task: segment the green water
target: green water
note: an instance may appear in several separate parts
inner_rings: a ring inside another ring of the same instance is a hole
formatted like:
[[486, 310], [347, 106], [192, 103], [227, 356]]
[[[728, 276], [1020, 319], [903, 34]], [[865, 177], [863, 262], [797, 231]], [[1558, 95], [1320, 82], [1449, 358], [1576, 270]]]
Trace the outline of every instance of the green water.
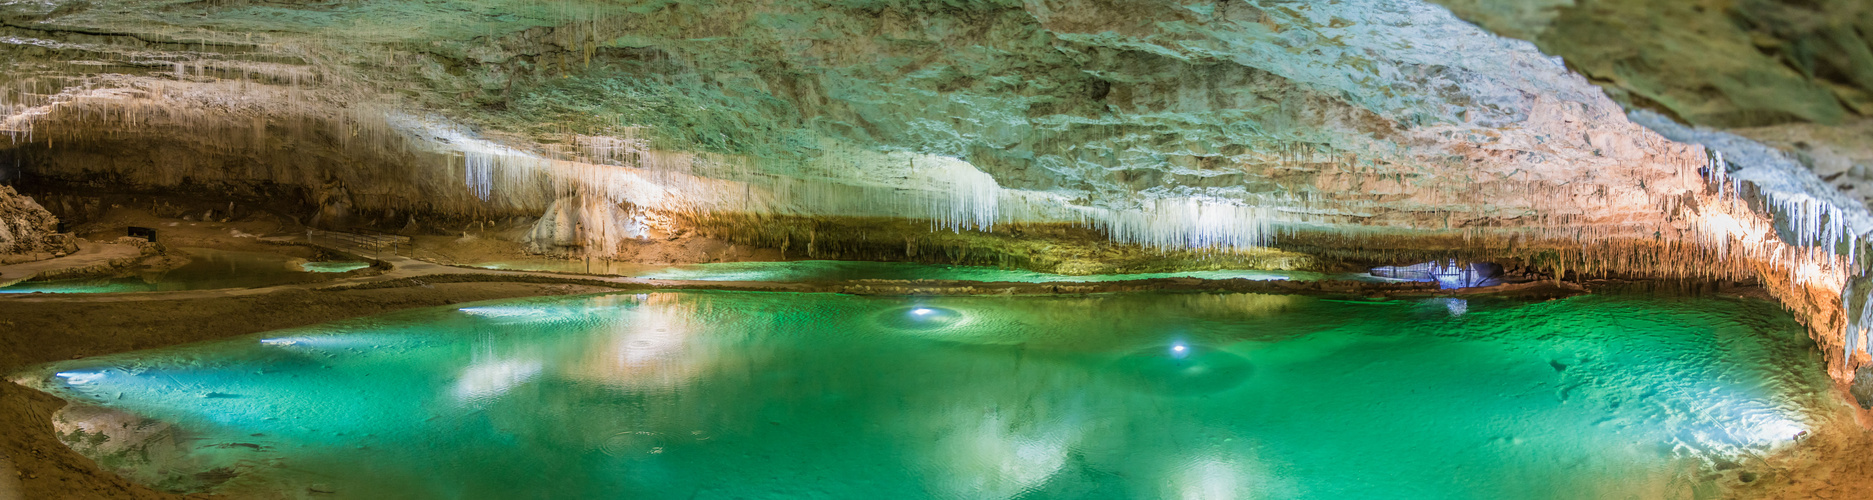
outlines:
[[0, 288], [0, 293], [101, 293], [167, 291], [261, 287], [310, 281], [310, 272], [343, 272], [370, 266], [361, 262], [306, 262], [287, 255], [263, 252], [232, 251], [207, 248], [182, 247], [177, 249], [191, 259], [188, 263], [177, 268], [122, 277], [57, 280], [27, 281]]
[[370, 267], [371, 263], [360, 261], [325, 261], [321, 262], [305, 262], [300, 264], [300, 268], [307, 272], [328, 273], [343, 273]]
[[988, 267], [890, 262], [807, 260], [800, 261], [715, 263], [674, 266], [657, 266], [596, 261], [589, 263], [574, 260], [552, 259], [528, 259], [479, 263], [473, 266], [492, 269], [608, 274], [654, 279], [712, 281], [836, 281], [864, 279], [899, 280], [958, 280], [992, 282], [1096, 282], [1178, 277], [1191, 277], [1208, 279], [1292, 280], [1349, 279], [1369, 281], [1390, 281], [1364, 274], [1331, 275], [1305, 271], [1231, 270], [1074, 276]]
[[277, 491], [306, 498], [838, 498], [842, 499], [991, 498], [1296, 498], [1351, 499], [1710, 498], [1720, 493], [1698, 464], [1746, 457], [1786, 444], [1815, 423], [1826, 385], [1818, 356], [1795, 322], [1770, 303], [1715, 298], [1582, 297], [1538, 303], [1472, 300], [1350, 301], [1249, 294], [1140, 294], [1075, 297], [880, 298], [823, 294], [669, 292], [520, 300], [431, 309], [225, 341], [57, 363], [20, 376], [74, 402], [57, 423], [73, 447], [138, 481], [176, 490], [230, 493]]

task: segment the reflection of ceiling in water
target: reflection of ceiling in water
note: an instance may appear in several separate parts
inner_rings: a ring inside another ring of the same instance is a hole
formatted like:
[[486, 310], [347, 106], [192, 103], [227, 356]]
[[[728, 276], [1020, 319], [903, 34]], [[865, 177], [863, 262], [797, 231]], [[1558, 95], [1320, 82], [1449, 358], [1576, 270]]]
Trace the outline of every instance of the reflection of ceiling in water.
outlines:
[[581, 361], [569, 368], [570, 376], [625, 390], [669, 389], [685, 385], [701, 374], [713, 369], [718, 357], [708, 343], [700, 340], [696, 330], [702, 327], [697, 303], [681, 300], [680, 296], [672, 294], [649, 294], [629, 301], [622, 307], [623, 315], [592, 332]]
[[[182, 348], [58, 363], [28, 378], [65, 398], [158, 419], [197, 439], [170, 443], [128, 434], [100, 456], [154, 482], [225, 468], [250, 483], [323, 485], [342, 499], [432, 496], [438, 483], [495, 493], [577, 495], [591, 491], [650, 496], [707, 485], [720, 496], [788, 496], [811, 490], [842, 498], [1221, 497], [1285, 496], [1442, 498], [1478, 493], [1520, 499], [1562, 489], [1612, 497], [1674, 498], [1704, 481], [1688, 474], [1695, 462], [1775, 450], [1815, 424], [1811, 412], [1827, 406], [1828, 389], [1798, 325], [1772, 304], [1711, 298], [1580, 297], [1546, 302], [1474, 301], [1457, 317], [1438, 302], [1350, 301], [1221, 294], [911, 299], [820, 294], [667, 292], [506, 301], [432, 310]], [[971, 318], [953, 329], [917, 331], [881, 326], [877, 315], [945, 308]], [[949, 331], [998, 341], [930, 342]]]

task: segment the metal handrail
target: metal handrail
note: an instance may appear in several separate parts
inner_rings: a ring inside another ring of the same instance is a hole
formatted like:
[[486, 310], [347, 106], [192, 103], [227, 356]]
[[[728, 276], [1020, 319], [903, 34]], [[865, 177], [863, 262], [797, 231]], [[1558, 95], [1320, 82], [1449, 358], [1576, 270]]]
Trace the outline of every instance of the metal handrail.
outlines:
[[327, 245], [372, 252], [374, 259], [381, 258], [386, 251], [392, 255], [401, 255], [406, 247], [413, 249], [412, 239], [406, 236], [383, 234], [363, 234], [313, 229], [307, 229], [307, 240], [318, 245], [323, 239]]

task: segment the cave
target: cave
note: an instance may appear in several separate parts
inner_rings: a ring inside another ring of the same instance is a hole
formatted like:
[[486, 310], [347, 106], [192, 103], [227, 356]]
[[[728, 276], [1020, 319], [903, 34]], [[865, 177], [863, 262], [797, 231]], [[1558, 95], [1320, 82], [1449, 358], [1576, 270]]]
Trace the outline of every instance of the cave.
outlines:
[[1873, 497], [1873, 272], [1859, 263], [1873, 248], [1873, 6], [1858, 0], [557, 0], [45, 1], [0, 3], [0, 406], [0, 499], [946, 498], [989, 499], [1533, 498], [1782, 499]]

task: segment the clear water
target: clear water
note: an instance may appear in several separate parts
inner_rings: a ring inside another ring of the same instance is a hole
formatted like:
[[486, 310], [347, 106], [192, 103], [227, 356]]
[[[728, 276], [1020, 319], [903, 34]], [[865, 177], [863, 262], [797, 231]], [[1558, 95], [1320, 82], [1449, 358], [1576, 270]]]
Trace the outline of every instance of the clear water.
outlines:
[[1207, 279], [1290, 280], [1353, 279], [1368, 281], [1389, 281], [1363, 274], [1330, 275], [1305, 271], [1231, 270], [1074, 276], [988, 267], [889, 262], [807, 260], [800, 261], [715, 263], [674, 266], [657, 266], [594, 261], [590, 263], [574, 260], [544, 259], [526, 259], [479, 263], [473, 266], [491, 269], [607, 274], [655, 279], [713, 281], [835, 281], [863, 279], [904, 280], [960, 280], [994, 282], [1096, 282], [1178, 277], [1191, 277]]
[[1137, 294], [1078, 297], [881, 298], [820, 294], [668, 292], [520, 300], [433, 309], [218, 342], [57, 363], [20, 376], [74, 402], [58, 423], [71, 445], [134, 479], [169, 489], [237, 494], [271, 490], [308, 498], [890, 498], [1307, 498], [1340, 499], [1710, 498], [1721, 492], [1697, 472], [1700, 462], [1743, 457], [1788, 443], [1812, 424], [1826, 384], [1819, 359], [1797, 324], [1771, 303], [1723, 299], [1589, 296], [1535, 303], [1472, 300], [1351, 301], [1250, 294]]
[[306, 262], [300, 264], [301, 269], [307, 272], [326, 273], [343, 273], [370, 267], [371, 263], [360, 261], [324, 261], [320, 262]]
[[176, 249], [190, 257], [190, 263], [173, 269], [115, 278], [27, 281], [0, 288], [0, 293], [99, 293], [165, 291], [260, 287], [301, 282], [311, 279], [302, 259], [275, 253], [234, 251], [205, 248], [184, 247]]

